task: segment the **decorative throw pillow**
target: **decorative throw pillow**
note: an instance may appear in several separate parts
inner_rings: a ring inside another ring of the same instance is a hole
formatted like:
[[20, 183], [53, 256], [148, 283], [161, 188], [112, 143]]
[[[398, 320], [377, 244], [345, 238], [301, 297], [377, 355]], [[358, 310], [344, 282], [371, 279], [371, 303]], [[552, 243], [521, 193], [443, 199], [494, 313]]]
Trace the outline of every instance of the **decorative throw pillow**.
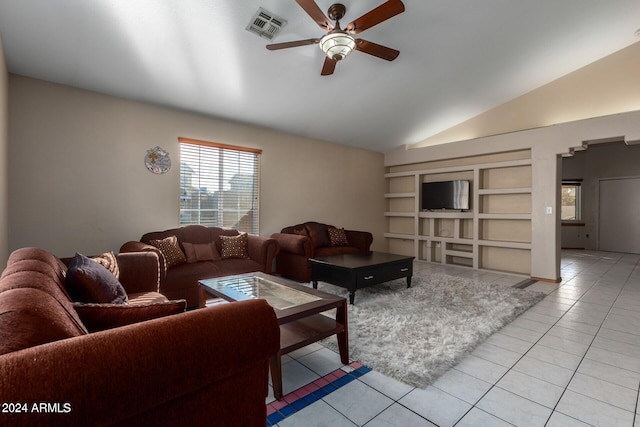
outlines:
[[103, 266], [109, 271], [119, 280], [119, 267], [116, 255], [111, 251], [102, 254], [96, 257], [90, 258]]
[[348, 246], [349, 244], [344, 228], [328, 227], [327, 231], [331, 242], [331, 246]]
[[167, 269], [187, 262], [185, 255], [180, 248], [176, 236], [170, 236], [166, 238], [161, 240], [150, 240], [149, 243], [154, 246], [158, 248], [164, 256], [167, 264]]
[[230, 258], [249, 258], [248, 253], [248, 237], [246, 231], [235, 236], [230, 236], [220, 235], [221, 245], [221, 254], [223, 259]]
[[300, 228], [298, 229], [293, 229], [292, 232], [293, 234], [305, 236], [309, 237], [309, 233], [307, 229], [305, 228]]
[[306, 226], [309, 232], [309, 236], [311, 239], [314, 247], [326, 247], [331, 245], [327, 230], [327, 225], [313, 222], [309, 222]]
[[204, 243], [200, 244], [185, 242], [183, 242], [187, 263], [194, 263], [199, 261], [216, 260], [220, 260], [220, 255], [214, 243]]
[[147, 304], [96, 304], [74, 303], [74, 308], [84, 324], [90, 332], [94, 332], [132, 324], [170, 315], [181, 313], [186, 310], [186, 300], [173, 300], [159, 303]]
[[103, 266], [97, 262], [90, 259], [80, 253], [76, 253], [68, 268], [65, 282], [67, 290], [73, 301], [92, 303], [107, 303], [122, 304], [127, 302], [128, 298], [125, 290], [116, 277]]

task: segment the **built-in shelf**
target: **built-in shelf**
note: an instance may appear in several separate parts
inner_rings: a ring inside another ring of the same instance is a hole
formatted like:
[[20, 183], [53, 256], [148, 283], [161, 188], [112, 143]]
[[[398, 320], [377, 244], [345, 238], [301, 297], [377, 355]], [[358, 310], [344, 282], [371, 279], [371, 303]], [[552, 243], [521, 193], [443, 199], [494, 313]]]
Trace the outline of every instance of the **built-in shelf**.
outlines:
[[407, 192], [403, 193], [387, 193], [383, 196], [386, 198], [411, 198], [415, 197], [415, 193], [411, 192]]
[[478, 215], [478, 219], [492, 219], [513, 220], [531, 220], [531, 214], [519, 213], [483, 213]]
[[415, 213], [411, 212], [385, 212], [384, 215], [390, 217], [415, 217]]
[[[531, 197], [531, 159], [527, 158], [475, 164], [385, 173], [385, 177], [389, 183], [388, 187], [397, 190], [384, 195], [388, 205], [385, 217], [403, 219], [402, 227], [414, 231], [409, 233], [386, 232], [384, 237], [395, 241], [393, 246], [403, 251], [413, 250], [413, 256], [426, 261], [467, 266], [475, 269], [500, 270], [494, 263], [501, 264], [505, 271], [513, 272], [504, 260], [512, 258], [502, 252], [508, 250], [531, 250], [531, 243], [519, 241], [530, 238], [529, 233], [532, 213], [517, 213]], [[468, 179], [472, 182], [470, 211], [420, 211], [420, 193], [418, 189], [422, 182], [450, 179]], [[492, 240], [493, 238], [513, 237], [514, 241]], [[520, 221], [513, 224], [505, 224], [504, 220]], [[510, 188], [491, 188], [502, 185]], [[503, 213], [488, 213], [503, 210], [507, 211]], [[398, 226], [390, 222], [389, 228]], [[439, 232], [448, 236], [438, 236]]]
[[493, 247], [511, 248], [516, 249], [531, 249], [531, 243], [519, 242], [496, 241], [494, 240], [478, 240], [478, 244], [482, 246]]
[[531, 194], [532, 190], [530, 186], [526, 188], [511, 188], [489, 189], [479, 189], [478, 192], [479, 195], [497, 195], [520, 194]]
[[422, 218], [448, 219], [473, 219], [474, 215], [473, 212], [462, 212], [440, 211], [419, 211], [419, 217]]
[[446, 255], [448, 256], [452, 256], [464, 258], [471, 258], [471, 260], [475, 256], [473, 252], [471, 252], [456, 250], [447, 249], [446, 251]]

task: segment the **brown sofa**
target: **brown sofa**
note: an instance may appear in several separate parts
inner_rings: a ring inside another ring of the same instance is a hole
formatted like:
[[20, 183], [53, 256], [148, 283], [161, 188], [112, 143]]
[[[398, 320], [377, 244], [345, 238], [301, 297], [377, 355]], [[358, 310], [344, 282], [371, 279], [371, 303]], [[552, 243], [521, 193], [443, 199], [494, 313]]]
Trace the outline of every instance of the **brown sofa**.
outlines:
[[[279, 349], [279, 327], [273, 309], [262, 299], [220, 305], [139, 322], [92, 333], [87, 330], [65, 290], [65, 265], [49, 252], [35, 248], [25, 248], [13, 252], [0, 279], [0, 401], [3, 405], [0, 424], [16, 426], [49, 425], [79, 426], [94, 425], [177, 425], [266, 426], [265, 398], [267, 393], [268, 361]], [[130, 304], [136, 302], [136, 294], [158, 293], [158, 259], [154, 253], [119, 254], [120, 281], [128, 292]]]
[[303, 223], [283, 228], [280, 233], [275, 233], [271, 237], [277, 241], [280, 249], [276, 259], [276, 272], [282, 276], [303, 282], [309, 282], [311, 278], [311, 266], [309, 258], [369, 251], [373, 240], [371, 232], [348, 230], [343, 230], [347, 242], [341, 242], [331, 238], [329, 229], [340, 230], [333, 226], [311, 221]]
[[[161, 264], [160, 292], [171, 299], [186, 299], [188, 308], [192, 308], [200, 306], [201, 293], [198, 282], [202, 279], [260, 271], [271, 274], [273, 261], [279, 250], [278, 244], [274, 239], [248, 234], [247, 239], [248, 258], [222, 258], [222, 249], [221, 236], [236, 236], [240, 234], [236, 229], [213, 227], [207, 227], [200, 225], [188, 225], [188, 226], [161, 231], [147, 233], [142, 236], [139, 242], [131, 241], [122, 245], [119, 252], [151, 251], [156, 252], [160, 258]], [[161, 240], [175, 235], [181, 251], [185, 252], [184, 243], [201, 244], [213, 243], [217, 251], [216, 259], [194, 262], [185, 262], [171, 267], [162, 252], [156, 247], [149, 243], [153, 240]]]

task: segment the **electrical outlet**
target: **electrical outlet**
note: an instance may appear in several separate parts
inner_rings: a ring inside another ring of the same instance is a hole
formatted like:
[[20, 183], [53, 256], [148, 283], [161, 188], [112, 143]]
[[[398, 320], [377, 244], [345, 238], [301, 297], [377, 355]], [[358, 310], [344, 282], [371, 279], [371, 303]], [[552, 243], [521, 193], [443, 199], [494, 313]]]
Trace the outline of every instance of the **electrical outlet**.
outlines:
[[435, 246], [436, 248], [440, 248], [441, 246], [441, 242], [435, 242]]

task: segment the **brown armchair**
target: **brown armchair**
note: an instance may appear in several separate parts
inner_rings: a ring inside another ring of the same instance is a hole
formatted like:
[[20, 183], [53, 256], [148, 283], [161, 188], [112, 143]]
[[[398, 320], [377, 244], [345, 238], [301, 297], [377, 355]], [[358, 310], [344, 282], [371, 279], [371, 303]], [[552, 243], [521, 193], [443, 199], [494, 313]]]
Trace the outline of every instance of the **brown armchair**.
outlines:
[[[283, 228], [280, 233], [275, 233], [271, 237], [277, 241], [279, 246], [279, 252], [276, 257], [276, 273], [288, 278], [303, 282], [309, 282], [311, 278], [311, 266], [309, 258], [360, 252], [369, 252], [373, 239], [371, 232], [339, 229], [330, 225], [310, 221], [303, 223]], [[347, 242], [333, 239], [329, 229], [342, 230]]]
[[[36, 248], [23, 248], [10, 255], [7, 267], [0, 277], [0, 402], [7, 405], [7, 412], [0, 414], [0, 424], [16, 426], [51, 425], [77, 426], [96, 425], [121, 425], [142, 426], [173, 425], [205, 426], [266, 425], [265, 399], [268, 389], [268, 361], [279, 349], [279, 328], [274, 311], [263, 299], [224, 304], [93, 332], [85, 325], [65, 291], [65, 265], [49, 252]], [[158, 286], [158, 259], [154, 254], [138, 254], [118, 256], [121, 279], [133, 290], [152, 293]], [[152, 286], [134, 286], [136, 278]], [[144, 270], [154, 280], [146, 282]], [[144, 265], [141, 270], [135, 270], [139, 263]]]

